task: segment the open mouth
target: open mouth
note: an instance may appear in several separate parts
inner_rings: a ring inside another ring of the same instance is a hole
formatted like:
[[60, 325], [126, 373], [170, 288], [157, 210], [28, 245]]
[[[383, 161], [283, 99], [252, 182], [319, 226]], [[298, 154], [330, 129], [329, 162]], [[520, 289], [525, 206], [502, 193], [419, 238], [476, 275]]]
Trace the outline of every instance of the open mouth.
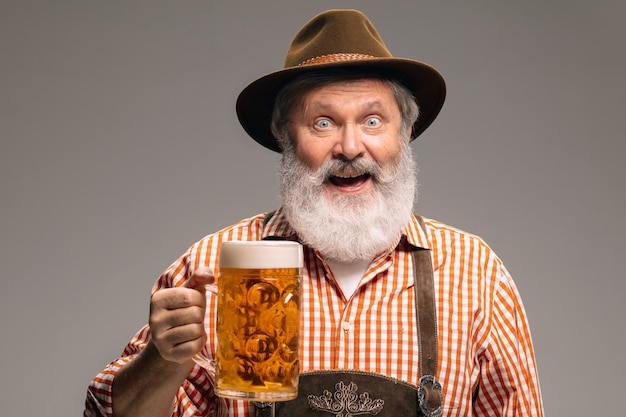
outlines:
[[350, 188], [357, 187], [365, 183], [372, 176], [368, 173], [354, 176], [329, 176], [329, 182], [338, 187], [346, 188]]

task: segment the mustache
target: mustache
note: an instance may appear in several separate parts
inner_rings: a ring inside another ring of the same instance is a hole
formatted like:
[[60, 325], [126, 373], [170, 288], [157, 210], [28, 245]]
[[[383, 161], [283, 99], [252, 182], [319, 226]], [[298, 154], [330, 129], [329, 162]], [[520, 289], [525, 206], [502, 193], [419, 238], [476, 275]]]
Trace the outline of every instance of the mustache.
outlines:
[[351, 160], [343, 160], [333, 159], [324, 163], [312, 176], [316, 183], [320, 184], [320, 185], [329, 180], [333, 176], [337, 177], [369, 175], [375, 180], [380, 181], [383, 179], [383, 169], [376, 162], [363, 158], [359, 158]]

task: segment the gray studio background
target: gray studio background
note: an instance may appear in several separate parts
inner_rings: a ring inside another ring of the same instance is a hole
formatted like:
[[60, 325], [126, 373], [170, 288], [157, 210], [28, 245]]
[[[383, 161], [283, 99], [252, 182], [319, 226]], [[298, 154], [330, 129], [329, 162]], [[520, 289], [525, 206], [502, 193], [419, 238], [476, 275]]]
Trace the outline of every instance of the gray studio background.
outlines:
[[440, 116], [414, 146], [418, 153], [420, 190], [416, 211], [483, 236], [509, 267], [522, 294], [532, 328], [547, 414], [551, 416], [624, 415], [626, 331], [624, 254], [626, 249], [624, 135], [626, 81], [624, 3], [619, 1], [300, 1], [0, 1], [0, 354], [0, 415], [61, 416], [81, 415], [85, 386], [100, 369], [119, 355], [126, 342], [147, 319], [150, 287], [161, 271], [194, 241], [224, 226], [278, 205], [276, 179], [277, 155], [258, 146], [240, 128], [233, 112], [236, 95], [248, 82], [281, 66], [286, 49], [296, 30], [318, 11], [334, 7], [358, 7], [368, 14], [395, 55], [420, 59], [437, 67], [448, 81], [448, 99]]

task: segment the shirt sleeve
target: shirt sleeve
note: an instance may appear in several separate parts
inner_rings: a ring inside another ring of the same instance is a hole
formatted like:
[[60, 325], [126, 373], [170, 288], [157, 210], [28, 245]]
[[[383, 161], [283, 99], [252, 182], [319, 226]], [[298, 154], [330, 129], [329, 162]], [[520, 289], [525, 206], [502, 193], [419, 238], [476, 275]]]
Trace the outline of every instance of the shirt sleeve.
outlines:
[[480, 364], [480, 382], [474, 394], [474, 413], [478, 416], [525, 416], [540, 417], [544, 416], [538, 377], [529, 326], [518, 290], [505, 268], [501, 265], [495, 286], [489, 318], [489, 337], [485, 347], [478, 356]]
[[[206, 347], [204, 348], [187, 378], [178, 390], [173, 400], [172, 417], [195, 416], [220, 416], [220, 410], [226, 410], [227, 406], [220, 403], [224, 401], [216, 396], [213, 389], [214, 385], [214, 373], [209, 361], [200, 359], [206, 357]], [[112, 388], [115, 377], [120, 370], [137, 356], [145, 347], [150, 339], [150, 330], [148, 324], [139, 330], [126, 346], [120, 358], [113, 361], [92, 380], [87, 389], [87, 397], [85, 403], [84, 417], [109, 417], [113, 416], [112, 399]], [[169, 267], [157, 281], [153, 288], [153, 293], [163, 288], [179, 286], [186, 280], [191, 270], [198, 266], [196, 261], [190, 261], [192, 250], [196, 252], [197, 248], [193, 247]]]

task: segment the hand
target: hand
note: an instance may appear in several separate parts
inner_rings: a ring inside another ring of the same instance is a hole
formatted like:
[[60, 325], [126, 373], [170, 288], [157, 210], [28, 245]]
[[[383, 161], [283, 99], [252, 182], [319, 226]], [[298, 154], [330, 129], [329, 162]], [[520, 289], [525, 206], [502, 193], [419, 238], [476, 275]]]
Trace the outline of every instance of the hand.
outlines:
[[182, 287], [161, 289], [151, 297], [149, 323], [151, 331], [151, 341], [163, 359], [181, 364], [188, 362], [204, 347], [207, 338], [204, 326], [204, 321], [206, 305], [206, 293], [205, 286], [214, 282], [214, 274], [209, 268], [198, 268]]

